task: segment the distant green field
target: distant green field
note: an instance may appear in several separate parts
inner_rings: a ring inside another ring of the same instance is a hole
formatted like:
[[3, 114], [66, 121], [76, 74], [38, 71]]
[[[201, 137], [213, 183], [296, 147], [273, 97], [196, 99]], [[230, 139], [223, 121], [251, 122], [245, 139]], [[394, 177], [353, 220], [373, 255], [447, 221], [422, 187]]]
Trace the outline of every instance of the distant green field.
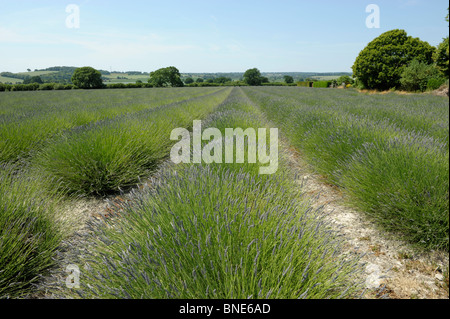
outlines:
[[56, 71], [34, 71], [30, 72], [24, 72], [16, 73], [22, 75], [27, 75], [31, 77], [32, 76], [40, 76], [46, 74], [59, 73]]
[[111, 73], [111, 75], [104, 75], [103, 77], [107, 79], [106, 83], [134, 83], [139, 80], [140, 80], [145, 83], [149, 80], [149, 76], [139, 75], [131, 75], [124, 73]]
[[320, 81], [328, 81], [332, 80], [337, 79], [340, 77], [338, 76], [313, 76], [310, 78], [316, 79]]
[[11, 83], [15, 84], [18, 83], [22, 83], [23, 81], [24, 80], [14, 78], [6, 77], [4, 77], [0, 75], [0, 82], [5, 83]]
[[[41, 76], [46, 74], [59, 73], [56, 71], [33, 71], [31, 72], [21, 72], [16, 74], [21, 75], [26, 75], [31, 77], [34, 76]], [[5, 83], [12, 83], [14, 84], [21, 83], [24, 81], [21, 79], [14, 78], [2, 76], [0, 74], [0, 82]]]

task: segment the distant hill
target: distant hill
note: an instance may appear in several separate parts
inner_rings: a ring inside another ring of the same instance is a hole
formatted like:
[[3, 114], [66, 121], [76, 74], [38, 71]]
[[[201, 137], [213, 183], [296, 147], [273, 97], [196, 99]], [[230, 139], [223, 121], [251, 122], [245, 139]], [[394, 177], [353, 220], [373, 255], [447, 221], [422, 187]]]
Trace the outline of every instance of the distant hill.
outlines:
[[[35, 69], [34, 71], [17, 73], [5, 72], [0, 72], [0, 82], [8, 83], [21, 82], [28, 77], [36, 76], [40, 76], [43, 82], [50, 83], [52, 82], [56, 83], [71, 84], [71, 78], [74, 72], [77, 67], [58, 66], [42, 69]], [[302, 81], [307, 79], [328, 80], [339, 77], [343, 75], [352, 75], [351, 73], [345, 72], [318, 73], [316, 72], [261, 72], [262, 76], [267, 77], [270, 82], [283, 82], [285, 75], [293, 76], [294, 81]], [[126, 71], [128, 72], [99, 70], [102, 74], [105, 83], [134, 83], [138, 80], [146, 82], [149, 77], [149, 72], [133, 71]], [[244, 72], [235, 72], [225, 73], [219, 72], [217, 73], [182, 73], [182, 79], [190, 77], [194, 79], [201, 78], [205, 80], [218, 78], [222, 77], [229, 78], [233, 81], [243, 80]]]
[[69, 84], [71, 83], [71, 78], [76, 68], [77, 67], [53, 67], [51, 68], [43, 69], [39, 70], [37, 69], [33, 72], [23, 72], [19, 73], [3, 72], [0, 73], [0, 76], [4, 77], [11, 78], [22, 81], [30, 77], [36, 76], [40, 76], [43, 82], [47, 82], [52, 83], [50, 82]]
[[[15, 73], [7, 72], [1, 72], [0, 75], [4, 78], [8, 78], [22, 81], [29, 77], [36, 76], [40, 76], [44, 83], [53, 83], [72, 84], [71, 79], [73, 74], [77, 67], [57, 66], [44, 69], [35, 69], [34, 71], [28, 72]], [[103, 75], [109, 75], [110, 73], [109, 71], [99, 70]]]

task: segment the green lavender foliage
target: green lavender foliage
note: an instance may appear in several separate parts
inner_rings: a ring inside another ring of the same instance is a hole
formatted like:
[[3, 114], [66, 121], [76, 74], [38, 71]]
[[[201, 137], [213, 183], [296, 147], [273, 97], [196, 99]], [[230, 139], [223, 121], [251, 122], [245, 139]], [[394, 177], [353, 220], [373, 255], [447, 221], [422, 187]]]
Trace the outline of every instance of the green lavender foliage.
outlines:
[[1, 165], [0, 170], [0, 299], [19, 297], [30, 291], [32, 283], [35, 283], [40, 275], [53, 264], [53, 256], [63, 237], [62, 226], [55, 218], [56, 205], [58, 201], [58, 196], [42, 192], [43, 176], [30, 176], [16, 166], [10, 166]]
[[102, 196], [113, 193], [118, 193], [120, 188], [124, 188], [135, 185], [141, 177], [148, 175], [164, 157], [169, 155], [171, 142], [170, 137], [171, 130], [178, 127], [187, 127], [192, 126], [192, 120], [204, 117], [229, 95], [230, 89], [223, 89], [217, 92], [188, 100], [167, 105], [163, 105], [155, 109], [143, 111], [99, 122], [69, 131], [38, 151], [33, 160], [34, 168], [51, 177], [61, 181], [60, 186], [70, 194], [89, 195], [98, 195]]
[[47, 92], [26, 92], [3, 94], [0, 100], [0, 163], [15, 162], [23, 158], [28, 158], [35, 151], [52, 142], [54, 136], [80, 126], [93, 124], [99, 121], [115, 118], [121, 116], [153, 109], [159, 106], [182, 101], [218, 91], [216, 88], [196, 89], [186, 89], [180, 88], [172, 90], [128, 90], [112, 91], [106, 90]]
[[[82, 289], [76, 292], [83, 298], [258, 298], [352, 298], [362, 291], [358, 276], [361, 270], [358, 257], [342, 253], [342, 244], [324, 220], [321, 210], [313, 210], [300, 192], [287, 165], [285, 154], [280, 154], [281, 169], [274, 175], [258, 175], [258, 164], [165, 164], [144, 189], [134, 191], [109, 219], [91, 224], [93, 235], [88, 242], [90, 250], [79, 262], [88, 262], [83, 272]], [[241, 90], [235, 89], [226, 101], [217, 107], [217, 111], [205, 119], [205, 127], [216, 127], [222, 129], [229, 127], [253, 128], [268, 126], [261, 112], [245, 96]]]
[[388, 229], [396, 232], [412, 243], [426, 249], [448, 249], [449, 214], [448, 179], [449, 169], [448, 134], [449, 130], [448, 115], [448, 99], [440, 97], [425, 95], [402, 96], [393, 94], [369, 96], [350, 91], [334, 90], [326, 91], [297, 88], [273, 88], [267, 89], [243, 88], [244, 92], [257, 104], [272, 121], [280, 126], [283, 133], [304, 155], [311, 165], [329, 181], [339, 186], [350, 195], [350, 204], [359, 207]]
[[95, 225], [96, 234], [87, 259], [91, 261], [83, 271], [82, 289], [78, 293], [84, 298], [317, 298], [335, 298], [354, 297], [361, 287], [357, 284], [356, 277], [359, 270], [356, 258], [343, 255], [333, 232], [328, 231], [318, 212], [299, 202], [298, 195], [283, 186], [284, 182], [276, 177], [268, 178], [263, 184], [254, 176], [243, 171], [239, 173], [224, 169], [220, 174], [210, 166], [189, 165], [181, 169], [164, 171], [156, 177], [150, 188], [133, 193], [131, 202], [114, 217], [102, 225]]

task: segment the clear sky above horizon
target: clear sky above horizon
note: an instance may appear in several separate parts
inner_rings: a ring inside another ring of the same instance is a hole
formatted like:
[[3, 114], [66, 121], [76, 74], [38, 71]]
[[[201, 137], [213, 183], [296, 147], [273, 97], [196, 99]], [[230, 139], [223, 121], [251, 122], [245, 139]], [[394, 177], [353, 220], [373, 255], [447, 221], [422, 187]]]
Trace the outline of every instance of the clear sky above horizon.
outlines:
[[[124, 71], [152, 71], [161, 67], [176, 66], [182, 73], [195, 72], [242, 72], [255, 66], [263, 72], [349, 72], [358, 54], [369, 42], [382, 33], [394, 29], [404, 29], [408, 34], [437, 46], [448, 33], [448, 24], [445, 20], [449, 3], [443, 0], [343, 0], [339, 1], [269, 0], [234, 0], [222, 1], [210, 0], [168, 1], [130, 0], [126, 1], [96, 0], [0, 0], [0, 71], [21, 72], [55, 66], [91, 66], [98, 69]], [[368, 4], [376, 4], [380, 9], [380, 28], [366, 28], [366, 18], [371, 14], [365, 12]], [[71, 4], [77, 5], [80, 10], [79, 28], [69, 28], [66, 21], [73, 12], [66, 12], [66, 7]]]

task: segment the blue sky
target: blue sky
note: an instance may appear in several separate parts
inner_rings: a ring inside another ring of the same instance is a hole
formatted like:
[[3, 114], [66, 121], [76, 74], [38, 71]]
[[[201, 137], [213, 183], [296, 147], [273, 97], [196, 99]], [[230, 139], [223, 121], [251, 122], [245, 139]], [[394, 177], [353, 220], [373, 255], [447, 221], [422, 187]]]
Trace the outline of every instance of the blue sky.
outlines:
[[[447, 13], [448, 1], [440, 0], [324, 0], [320, 1], [288, 0], [230, 0], [226, 1], [206, 0], [160, 1], [138, 0], [117, 1], [105, 0], [0, 0], [0, 71], [22, 72], [29, 68], [34, 70], [54, 66], [92, 66], [99, 69], [124, 71], [135, 70], [148, 72], [171, 65], [175, 66], [182, 72], [242, 72], [249, 68], [257, 67], [263, 72], [349, 72], [358, 53], [373, 39], [384, 32], [398, 28], [435, 46], [448, 34], [448, 24], [444, 19]], [[371, 3], [380, 7], [380, 28], [366, 28], [366, 19], [370, 13], [366, 13], [366, 8]], [[80, 28], [67, 28], [66, 20], [70, 14], [66, 12], [66, 6], [74, 4], [80, 8]]]

